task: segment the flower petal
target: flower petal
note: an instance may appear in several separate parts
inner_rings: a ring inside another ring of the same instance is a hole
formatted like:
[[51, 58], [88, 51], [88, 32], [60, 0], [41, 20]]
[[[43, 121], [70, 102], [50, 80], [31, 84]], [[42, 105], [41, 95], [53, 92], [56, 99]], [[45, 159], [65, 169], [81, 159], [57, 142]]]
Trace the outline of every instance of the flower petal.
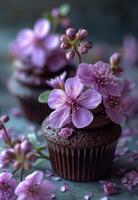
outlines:
[[107, 109], [105, 110], [110, 119], [114, 122], [118, 124], [120, 124], [124, 122], [126, 118], [123, 114], [114, 110], [111, 109]]
[[40, 19], [37, 21], [36, 22], [34, 26], [34, 32], [37, 37], [41, 39], [43, 38], [49, 33], [50, 29], [50, 22], [46, 19]]
[[55, 188], [54, 184], [51, 183], [51, 182], [44, 180], [41, 184], [39, 188], [40, 198], [41, 200], [45, 200], [46, 197], [46, 200], [51, 200], [51, 197], [54, 192]]
[[40, 184], [42, 180], [44, 175], [43, 176], [43, 172], [39, 171], [35, 171], [35, 172], [27, 176], [25, 180], [27, 180], [27, 181], [32, 183], [35, 184]]
[[93, 119], [93, 115], [92, 112], [87, 109], [80, 107], [79, 108], [73, 111], [72, 116], [72, 121], [75, 127], [80, 128], [86, 127], [87, 126], [91, 123]]
[[94, 84], [96, 80], [95, 77], [92, 72], [92, 65], [90, 64], [85, 63], [81, 63], [79, 66], [78, 70], [77, 71], [77, 75], [83, 84], [87, 86], [93, 86], [93, 84]]
[[12, 174], [7, 172], [4, 172], [0, 174], [0, 182], [7, 181], [7, 182], [12, 178]]
[[[106, 88], [106, 94], [107, 94], [115, 96], [120, 96], [123, 88], [123, 82], [121, 80], [114, 78], [114, 79], [108, 82], [110, 83], [106, 86], [105, 90]], [[114, 82], [112, 85], [112, 81]]]
[[60, 89], [55, 89], [53, 90], [52, 90], [50, 94], [48, 99], [48, 103], [49, 107], [53, 109], [57, 109], [64, 105], [65, 103], [66, 95], [64, 91]]
[[46, 38], [46, 39], [44, 44], [46, 49], [51, 50], [53, 50], [57, 48], [58, 46], [59, 48], [60, 40], [60, 36], [56, 34], [52, 34], [50, 35]]
[[21, 47], [25, 47], [29, 45], [33, 42], [34, 36], [34, 34], [32, 30], [27, 28], [22, 30], [18, 33], [17, 38], [17, 42], [20, 46]]
[[55, 72], [59, 70], [60, 70], [67, 65], [67, 60], [65, 58], [65, 54], [59, 49], [58, 49], [51, 51], [51, 54], [49, 55], [48, 62], [48, 66], [50, 71]]
[[83, 85], [77, 77], [73, 77], [75, 78], [68, 78], [65, 83], [65, 90], [68, 96], [77, 97], [80, 95], [83, 90], [84, 86]]
[[51, 113], [49, 117], [49, 123], [51, 127], [56, 128], [61, 128], [65, 126], [66, 124], [70, 123], [71, 120], [70, 109], [71, 108], [67, 107], [64, 106], [60, 108]]
[[33, 50], [31, 59], [33, 64], [36, 66], [41, 68], [44, 67], [44, 66], [46, 62], [46, 55], [44, 51], [45, 50], [39, 49], [41, 48], [37, 48]]
[[102, 100], [102, 95], [101, 97], [100, 93], [97, 92], [93, 89], [89, 89], [87, 90], [81, 94], [79, 98], [78, 99], [79, 102], [81, 106], [85, 107], [89, 109], [93, 109], [97, 107], [101, 102]]

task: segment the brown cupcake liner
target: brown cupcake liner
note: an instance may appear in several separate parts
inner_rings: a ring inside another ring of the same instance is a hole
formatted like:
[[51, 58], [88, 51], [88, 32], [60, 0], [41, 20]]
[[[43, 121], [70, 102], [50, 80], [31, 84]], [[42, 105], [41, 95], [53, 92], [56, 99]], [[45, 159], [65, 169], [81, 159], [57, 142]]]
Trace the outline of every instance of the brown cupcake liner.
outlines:
[[43, 104], [38, 102], [38, 100], [29, 98], [21, 98], [17, 97], [18, 99], [24, 114], [27, 119], [33, 122], [40, 123], [45, 119], [45, 117], [49, 115], [51, 110], [50, 109], [47, 104]]
[[50, 141], [48, 141], [48, 145], [51, 163], [53, 168], [56, 174], [65, 179], [71, 180], [74, 181], [78, 181], [82, 182], [93, 181], [98, 180], [103, 178], [108, 174], [112, 167], [113, 162], [114, 154], [116, 147], [117, 141], [109, 145], [96, 148], [97, 147], [90, 149], [79, 149], [67, 148], [63, 146], [54, 143]]

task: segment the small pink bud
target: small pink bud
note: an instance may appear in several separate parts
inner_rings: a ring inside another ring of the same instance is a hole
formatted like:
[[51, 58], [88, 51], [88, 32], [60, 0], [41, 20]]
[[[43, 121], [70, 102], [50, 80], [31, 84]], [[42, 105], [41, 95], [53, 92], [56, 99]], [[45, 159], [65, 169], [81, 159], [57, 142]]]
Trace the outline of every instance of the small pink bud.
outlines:
[[66, 52], [66, 56], [65, 54], [67, 60], [70, 61], [74, 58], [75, 54], [74, 51], [69, 51], [71, 52]]
[[21, 148], [20, 144], [16, 144], [14, 147], [14, 149], [16, 153], [20, 153], [21, 152]]
[[2, 123], [5, 123], [9, 121], [9, 116], [5, 115], [3, 115], [0, 119]]
[[51, 13], [53, 17], [59, 17], [60, 15], [59, 9], [58, 8], [54, 8], [54, 10], [53, 8]]
[[22, 165], [20, 161], [16, 161], [13, 163], [13, 167], [16, 169], [20, 169]]
[[30, 161], [35, 161], [36, 159], [36, 154], [33, 152], [29, 152], [28, 154], [27, 152], [26, 158]]
[[82, 40], [88, 37], [88, 31], [85, 29], [79, 29], [78, 33], [76, 35], [77, 39]]
[[111, 65], [116, 66], [120, 64], [121, 58], [120, 54], [118, 53], [114, 53], [110, 58], [110, 63]]
[[69, 49], [71, 47], [69, 43], [61, 43], [60, 47], [63, 49]]
[[84, 47], [79, 47], [79, 52], [82, 54], [86, 54], [88, 52], [88, 48]]
[[76, 29], [74, 28], [69, 28], [66, 30], [66, 34], [70, 40], [74, 40], [76, 36]]
[[60, 39], [62, 43], [63, 42], [68, 42], [68, 39], [66, 35], [64, 34], [63, 34]]
[[25, 140], [20, 144], [21, 150], [25, 153], [27, 153], [31, 151], [32, 149], [32, 143], [30, 141], [26, 140]]
[[85, 41], [83, 44], [83, 46], [89, 49], [93, 47], [93, 45], [91, 41]]

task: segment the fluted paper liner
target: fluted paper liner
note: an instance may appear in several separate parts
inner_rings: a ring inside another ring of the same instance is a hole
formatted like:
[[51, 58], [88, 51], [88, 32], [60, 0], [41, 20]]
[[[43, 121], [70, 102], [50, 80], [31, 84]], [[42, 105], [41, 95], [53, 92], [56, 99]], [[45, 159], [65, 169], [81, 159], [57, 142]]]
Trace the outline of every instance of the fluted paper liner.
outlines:
[[116, 141], [111, 144], [97, 148], [97, 147], [90, 149], [83, 149], [67, 148], [58, 144], [56, 144], [48, 140], [48, 146], [50, 155], [50, 159], [52, 164], [53, 169], [57, 175], [58, 175], [63, 178], [74, 181], [82, 181], [80, 182], [92, 181], [104, 178], [109, 172], [112, 166], [114, 155], [115, 150], [117, 142], [118, 141]]

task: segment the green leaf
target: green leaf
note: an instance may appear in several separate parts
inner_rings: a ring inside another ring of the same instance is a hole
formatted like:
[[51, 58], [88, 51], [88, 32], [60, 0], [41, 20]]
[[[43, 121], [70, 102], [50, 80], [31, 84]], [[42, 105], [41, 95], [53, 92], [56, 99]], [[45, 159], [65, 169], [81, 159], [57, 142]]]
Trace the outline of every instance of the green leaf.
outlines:
[[37, 146], [37, 138], [35, 133], [31, 133], [27, 136], [30, 141], [33, 145], [33, 146]]
[[40, 95], [38, 99], [39, 102], [42, 103], [47, 103], [49, 95], [51, 91], [52, 90], [48, 90], [44, 92], [40, 94]]
[[59, 8], [60, 14], [63, 16], [67, 16], [69, 14], [70, 10], [71, 9], [69, 4], [62, 4]]

